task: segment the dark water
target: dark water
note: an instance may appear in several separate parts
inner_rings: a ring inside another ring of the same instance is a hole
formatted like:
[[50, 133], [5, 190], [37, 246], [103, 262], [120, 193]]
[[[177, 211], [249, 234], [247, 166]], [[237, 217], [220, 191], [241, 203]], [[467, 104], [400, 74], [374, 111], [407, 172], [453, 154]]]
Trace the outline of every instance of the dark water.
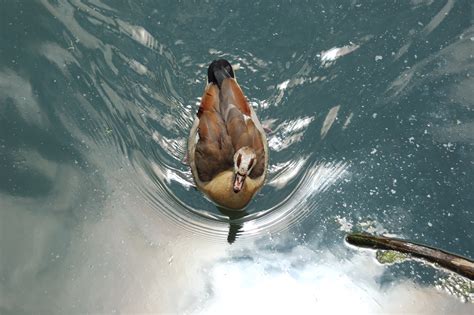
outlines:
[[[474, 258], [474, 112], [474, 43], [473, 6], [470, 0], [352, 1], [315, 1], [278, 4], [274, 1], [245, 2], [141, 1], [4, 1], [0, 1], [0, 314], [151, 313], [255, 314], [272, 313], [471, 313], [474, 309], [469, 289], [458, 289], [463, 280], [415, 260], [386, 266], [375, 261], [375, 253], [345, 246], [343, 237], [348, 230], [394, 235]], [[203, 90], [207, 65], [215, 58], [227, 58], [237, 69], [237, 79], [262, 120], [269, 127], [270, 165], [269, 180], [244, 213], [234, 215], [220, 211], [194, 189], [189, 168], [183, 162], [187, 136]]]

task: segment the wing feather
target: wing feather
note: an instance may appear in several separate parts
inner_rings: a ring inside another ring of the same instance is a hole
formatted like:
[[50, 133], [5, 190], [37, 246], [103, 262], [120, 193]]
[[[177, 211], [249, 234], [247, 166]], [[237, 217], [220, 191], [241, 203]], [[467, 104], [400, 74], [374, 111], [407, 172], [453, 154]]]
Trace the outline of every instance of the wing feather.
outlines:
[[196, 145], [195, 156], [195, 163], [199, 178], [203, 182], [209, 181], [221, 172], [231, 168], [233, 164], [233, 149], [231, 140], [227, 132], [225, 124], [219, 110], [219, 88], [214, 84], [209, 84], [204, 92], [198, 112], [199, 121], [198, 128], [199, 139]]
[[[234, 78], [227, 78], [223, 80], [221, 87], [222, 104], [232, 104], [238, 108], [244, 115], [250, 116], [250, 106], [240, 87]], [[222, 105], [221, 108], [222, 111]]]

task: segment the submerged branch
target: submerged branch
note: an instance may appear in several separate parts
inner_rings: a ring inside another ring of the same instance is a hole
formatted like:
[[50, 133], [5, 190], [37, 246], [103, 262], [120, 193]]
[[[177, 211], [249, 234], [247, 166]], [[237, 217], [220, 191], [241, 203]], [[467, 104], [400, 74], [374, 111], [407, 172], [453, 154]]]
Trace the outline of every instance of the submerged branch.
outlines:
[[360, 247], [385, 250], [392, 250], [408, 254], [414, 257], [423, 259], [430, 262], [435, 263], [443, 267], [459, 274], [472, 280], [474, 280], [474, 261], [467, 258], [446, 252], [442, 250], [398, 239], [381, 236], [374, 236], [366, 234], [353, 233], [346, 236], [346, 241], [350, 244]]

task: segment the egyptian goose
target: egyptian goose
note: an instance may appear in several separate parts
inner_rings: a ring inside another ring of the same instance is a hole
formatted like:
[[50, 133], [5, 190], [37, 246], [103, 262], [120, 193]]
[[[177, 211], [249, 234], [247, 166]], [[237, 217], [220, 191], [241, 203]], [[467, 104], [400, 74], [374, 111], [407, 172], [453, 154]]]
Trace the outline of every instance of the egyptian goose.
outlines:
[[203, 94], [199, 109], [190, 133], [188, 141], [188, 159], [197, 188], [203, 192], [215, 203], [225, 208], [237, 210], [245, 207], [258, 190], [262, 187], [267, 173], [268, 159], [268, 150], [265, 132], [254, 111], [248, 102], [236, 80], [233, 69], [228, 61], [221, 59], [212, 62], [208, 68], [208, 83]]

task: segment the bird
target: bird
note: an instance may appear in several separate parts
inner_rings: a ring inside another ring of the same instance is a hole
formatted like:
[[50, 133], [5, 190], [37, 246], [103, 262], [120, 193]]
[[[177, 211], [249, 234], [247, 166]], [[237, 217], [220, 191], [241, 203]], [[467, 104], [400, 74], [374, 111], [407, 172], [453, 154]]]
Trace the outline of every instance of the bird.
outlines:
[[218, 206], [231, 210], [241, 210], [246, 207], [253, 197], [263, 185], [267, 176], [268, 160], [268, 146], [265, 131], [253, 109], [236, 80], [234, 70], [229, 62], [223, 58], [211, 62], [207, 72], [208, 80], [193, 124], [188, 139], [187, 156], [196, 187], [206, 195]]

